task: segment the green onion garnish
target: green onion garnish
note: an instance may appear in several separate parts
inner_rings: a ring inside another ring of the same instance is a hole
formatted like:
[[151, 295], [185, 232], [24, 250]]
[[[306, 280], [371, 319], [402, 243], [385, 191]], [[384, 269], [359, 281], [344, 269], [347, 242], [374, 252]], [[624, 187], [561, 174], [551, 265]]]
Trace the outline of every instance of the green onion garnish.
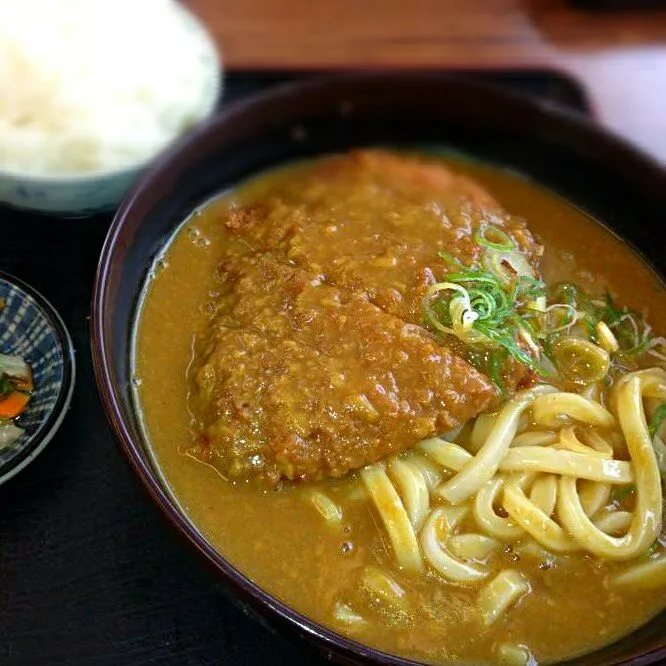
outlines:
[[625, 315], [629, 311], [625, 308], [618, 308], [614, 303], [612, 295], [607, 291], [605, 295], [605, 303], [599, 317], [602, 320], [610, 327], [615, 326], [620, 323]]
[[500, 228], [493, 224], [485, 224], [475, 233], [474, 237], [478, 244], [482, 246], [499, 250], [510, 250], [514, 248], [515, 244], [511, 238]]
[[568, 309], [570, 313], [575, 314], [556, 329], [551, 329], [551, 333], [568, 328], [579, 321], [589, 340], [594, 343], [598, 343], [596, 328], [600, 321], [606, 324], [614, 336], [619, 346], [617, 354], [625, 358], [637, 358], [655, 346], [656, 339], [652, 336], [651, 329], [642, 314], [616, 305], [611, 294], [607, 292], [603, 301], [594, 301], [581, 289], [573, 283], [564, 282], [556, 285], [550, 290], [549, 301], [554, 304], [550, 306], [554, 311]]
[[457, 270], [465, 266], [455, 257], [449, 253], [441, 250], [438, 252], [438, 256], [442, 259], [453, 268]]
[[502, 367], [507, 355], [506, 353], [495, 349], [488, 354], [487, 364], [488, 374], [491, 379], [500, 392], [500, 393], [504, 398], [507, 393], [505, 385], [502, 376]]
[[[516, 276], [510, 285], [493, 273], [478, 267], [467, 268], [460, 265], [456, 271], [446, 274], [446, 281], [430, 286], [423, 303], [426, 322], [439, 333], [453, 334], [469, 347], [483, 350], [487, 373], [500, 390], [504, 391], [501, 368], [507, 358], [511, 357], [537, 373], [541, 372], [540, 364], [517, 342], [527, 335], [534, 339], [537, 330], [528, 319], [534, 316], [529, 304], [546, 293], [542, 282], [529, 276]], [[534, 341], [528, 346], [539, 351]]]
[[653, 438], [659, 431], [662, 425], [666, 420], [666, 405], [660, 405], [655, 411], [650, 423], [649, 428], [650, 437]]
[[[456, 257], [444, 251], [438, 253], [446, 265], [443, 280], [430, 286], [423, 300], [424, 324], [439, 334], [456, 336], [463, 344], [467, 358], [475, 367], [489, 376], [503, 394], [506, 390], [503, 384], [503, 371], [507, 362], [517, 362], [542, 377], [559, 376], [570, 381], [590, 383], [603, 381], [619, 367], [635, 366], [639, 357], [647, 353], [666, 362], [666, 355], [656, 351], [656, 347], [666, 347], [666, 339], [653, 337], [651, 328], [641, 314], [616, 305], [611, 294], [607, 293], [604, 300], [594, 300], [573, 282], [560, 282], [547, 291], [544, 283], [535, 277], [532, 266], [507, 234], [494, 224], [483, 224], [474, 235], [476, 242], [485, 248], [479, 264], [465, 265]], [[666, 406], [656, 411], [651, 432], [655, 433], [666, 419]], [[612, 344], [599, 340], [600, 331], [605, 331]], [[570, 338], [577, 344], [563, 347], [563, 340]], [[575, 369], [575, 377], [566, 370]]]

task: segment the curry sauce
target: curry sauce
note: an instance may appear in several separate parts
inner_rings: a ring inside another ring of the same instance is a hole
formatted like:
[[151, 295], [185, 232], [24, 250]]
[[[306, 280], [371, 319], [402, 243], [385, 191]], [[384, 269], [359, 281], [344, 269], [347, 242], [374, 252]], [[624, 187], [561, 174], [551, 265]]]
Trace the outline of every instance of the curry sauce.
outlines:
[[[228, 481], [191, 448], [201, 435], [201, 415], [192, 409], [195, 386], [192, 372], [200, 357], [199, 341], [208, 339], [211, 323], [219, 314], [219, 267], [232, 241], [219, 224], [221, 214], [231, 206], [254, 201], [309, 166], [297, 165], [261, 177], [199, 210], [185, 222], [156, 264], [142, 304], [136, 339], [135, 374], [140, 381], [138, 400], [152, 449], [172, 492], [191, 520], [220, 552], [258, 585], [297, 610], [342, 633], [386, 651], [419, 660], [442, 662], [449, 659], [492, 661], [496, 644], [503, 641], [528, 646], [538, 662], [554, 661], [607, 644], [647, 620], [665, 606], [663, 590], [619, 593], [608, 589], [604, 580], [619, 565], [576, 554], [559, 558], [557, 565], [544, 570], [527, 561], [520, 563], [533, 581], [532, 591], [514, 610], [488, 629], [481, 630], [473, 591], [463, 586], [445, 585], [431, 575], [416, 577], [401, 572], [392, 561], [355, 476], [328, 480], [266, 492], [249, 483]], [[545, 248], [541, 269], [547, 282], [570, 280], [598, 295], [610, 288], [620, 302], [645, 313], [656, 330], [666, 331], [666, 291], [640, 257], [591, 218], [555, 196], [514, 174], [457, 160], [448, 162], [458, 171], [472, 177], [511, 214], [524, 217]], [[360, 571], [369, 564], [382, 566], [407, 592], [411, 603], [391, 612], [364, 595], [358, 584]], [[324, 490], [343, 510], [339, 524], [324, 524], [307, 499], [314, 488]], [[351, 626], [340, 622], [335, 608], [343, 599], [362, 611], [364, 621]], [[507, 547], [502, 556], [509, 563], [515, 563], [517, 554]]]

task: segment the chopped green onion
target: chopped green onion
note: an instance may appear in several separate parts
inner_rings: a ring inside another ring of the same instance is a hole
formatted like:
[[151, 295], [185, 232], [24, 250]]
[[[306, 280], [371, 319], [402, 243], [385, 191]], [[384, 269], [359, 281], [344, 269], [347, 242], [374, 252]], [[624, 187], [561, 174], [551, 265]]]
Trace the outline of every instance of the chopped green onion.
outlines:
[[552, 345], [551, 357], [557, 366], [562, 377], [576, 383], [591, 384], [599, 381], [605, 377], [610, 367], [610, 358], [608, 353], [600, 347], [587, 340], [571, 337], [558, 338]]
[[440, 250], [437, 255], [453, 268], [458, 269], [464, 268], [464, 266], [457, 258], [450, 254], [444, 251]]
[[626, 308], [619, 308], [615, 306], [613, 298], [610, 292], [608, 290], [605, 295], [605, 302], [602, 308], [600, 319], [606, 322], [608, 326], [612, 327], [620, 323], [627, 312]]
[[514, 248], [515, 244], [511, 238], [504, 231], [494, 224], [483, 224], [475, 234], [475, 239], [479, 245], [499, 250], [510, 250]]
[[543, 299], [545, 305], [545, 285], [542, 281], [530, 276], [520, 275], [517, 280], [514, 289], [514, 300], [535, 301]]
[[524, 277], [533, 279], [534, 273], [533, 269], [523, 255], [516, 250], [500, 251], [493, 249], [487, 250], [482, 259], [483, 266], [501, 280], [505, 284], [511, 284], [517, 279]]
[[[533, 315], [526, 304], [544, 296], [545, 290], [543, 283], [532, 276], [517, 275], [510, 285], [491, 272], [477, 267], [461, 268], [446, 275], [446, 281], [431, 286], [426, 293], [423, 304], [426, 322], [439, 332], [454, 335], [467, 345], [484, 347], [489, 353], [504, 350], [504, 356], [509, 356], [538, 373], [540, 367], [530, 353], [538, 354], [539, 349], [533, 339], [537, 334], [536, 330], [526, 318]], [[497, 356], [492, 356], [486, 364], [491, 377], [499, 387], [500, 383], [495, 380], [500, 376]], [[527, 352], [517, 341], [527, 337], [531, 343]], [[496, 371], [492, 377], [493, 367]]]
[[428, 323], [440, 332], [446, 334], [455, 335], [453, 330], [449, 326], [445, 326], [440, 322], [440, 318], [428, 299], [426, 297], [423, 301], [424, 312], [426, 319], [426, 323]]
[[[666, 362], [666, 339], [654, 337], [651, 328], [640, 313], [616, 306], [610, 293], [602, 300], [594, 300], [574, 283], [561, 282], [546, 290], [545, 284], [535, 276], [532, 267], [504, 231], [492, 225], [485, 225], [475, 235], [480, 244], [487, 248], [482, 257], [482, 265], [467, 266], [445, 251], [438, 254], [450, 267], [444, 281], [431, 285], [423, 300], [424, 323], [436, 333], [456, 336], [465, 346], [465, 355], [474, 366], [488, 375], [501, 391], [506, 391], [501, 382], [506, 362], [515, 361], [543, 377], [560, 377], [576, 382], [588, 384], [606, 380], [611, 372], [620, 367], [634, 367], [639, 356], [648, 353]], [[658, 412], [660, 419], [655, 429], [666, 419], [666, 410]]]
[[[666, 362], [666, 338], [662, 337], [657, 338], [652, 338], [649, 342], [646, 348], [647, 353], [664, 362]], [[660, 347], [664, 353], [656, 351], [656, 347]]]
[[570, 313], [576, 313], [575, 317], [567, 319], [556, 328], [552, 328], [552, 321], [550, 327], [550, 333], [568, 329], [579, 323], [584, 329], [583, 334], [592, 342], [601, 344], [608, 352], [625, 359], [636, 358], [647, 352], [665, 362], [666, 356], [653, 349], [663, 342], [652, 335], [652, 330], [642, 314], [616, 305], [611, 294], [607, 292], [603, 300], [593, 300], [575, 284], [564, 282], [554, 286], [550, 291], [551, 313], [567, 308]]
[[503, 397], [507, 396], [507, 391], [502, 376], [502, 367], [506, 357], [506, 353], [495, 350], [489, 353], [487, 363], [488, 375]]
[[557, 302], [562, 302], [572, 306], [574, 306], [580, 301], [581, 291], [576, 284], [565, 282], [560, 282], [553, 286], [550, 295], [550, 300]]
[[478, 269], [471, 269], [452, 273], [447, 276], [449, 282], [478, 282], [488, 284], [496, 287], [501, 290], [503, 289], [502, 285], [497, 277], [489, 272]]
[[[651, 334], [651, 328], [647, 323], [643, 315], [624, 307], [620, 308], [615, 305], [612, 295], [607, 291], [605, 301], [589, 318], [595, 327], [600, 321], [608, 327], [615, 338], [614, 342], [618, 347], [617, 352], [626, 356], [640, 356], [651, 348], [654, 344], [654, 339]], [[596, 321], [593, 320], [596, 315]]]
[[502, 347], [517, 360], [536, 372], [540, 372], [540, 368], [533, 358], [522, 349], [508, 333], [504, 333], [485, 325], [481, 321], [476, 327], [491, 340]]
[[655, 411], [650, 423], [649, 429], [650, 437], [654, 438], [659, 431], [662, 425], [666, 420], [666, 405], [661, 405]]

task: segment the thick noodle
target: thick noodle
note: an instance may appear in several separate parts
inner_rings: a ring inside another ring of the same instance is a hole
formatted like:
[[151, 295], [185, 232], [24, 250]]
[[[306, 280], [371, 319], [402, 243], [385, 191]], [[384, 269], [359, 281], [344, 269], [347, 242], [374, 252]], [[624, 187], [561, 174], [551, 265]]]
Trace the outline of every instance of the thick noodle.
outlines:
[[310, 495], [310, 501], [315, 508], [325, 520], [328, 523], [332, 525], [338, 525], [342, 522], [343, 514], [341, 507], [325, 494], [315, 490]]
[[487, 439], [497, 418], [497, 413], [482, 413], [476, 418], [470, 434], [469, 443], [469, 448], [472, 453], [476, 453], [480, 450], [487, 440]]
[[[412, 451], [362, 469], [360, 476], [378, 514], [399, 567], [417, 573], [426, 565], [450, 584], [479, 586], [479, 610], [484, 624], [489, 627], [531, 589], [526, 575], [510, 568], [501, 572], [482, 588], [481, 584], [501, 561], [499, 554], [504, 549], [547, 566], [563, 560], [559, 555], [583, 551], [607, 560], [638, 560], [623, 571], [614, 572], [607, 581], [610, 586], [640, 589], [666, 584], [666, 554], [661, 543], [651, 548], [661, 531], [663, 503], [660, 473], [654, 447], [659, 440], [659, 432], [651, 442], [645, 408], [651, 416], [666, 402], [666, 370], [654, 369], [629, 373], [617, 381], [609, 397], [609, 408], [587, 396], [561, 391], [543, 384], [517, 394], [497, 412], [478, 417], [459, 437], [459, 444], [438, 436], [420, 442]], [[378, 569], [367, 569], [361, 584], [376, 598], [394, 606], [403, 602], [406, 592], [390, 577]], [[336, 504], [325, 495], [313, 494], [312, 503], [333, 525], [342, 518]], [[522, 648], [504, 650], [518, 659], [523, 658]], [[648, 560], [636, 558], [654, 550]]]
[[361, 476], [369, 494], [385, 527], [399, 566], [412, 571], [420, 571], [423, 565], [421, 554], [412, 524], [396, 490], [388, 477], [382, 464], [376, 464], [362, 469]]
[[475, 560], [483, 562], [494, 553], [498, 551], [501, 547], [501, 543], [497, 540], [489, 536], [477, 533], [465, 533], [452, 536], [448, 539], [449, 548], [452, 553], [463, 560]]
[[558, 553], [565, 553], [579, 550], [579, 544], [568, 535], [559, 524], [532, 502], [525, 494], [523, 487], [526, 482], [525, 476], [513, 475], [505, 485], [503, 505], [512, 520], [526, 531], [535, 539], [549, 550]]
[[594, 482], [585, 480], [581, 480], [578, 484], [578, 491], [583, 509], [588, 516], [592, 517], [605, 506], [607, 505], [611, 497], [612, 489], [612, 484]]
[[437, 487], [442, 477], [442, 470], [432, 461], [425, 456], [415, 452], [410, 452], [404, 459], [411, 463], [414, 468], [419, 470], [422, 475], [429, 490], [431, 493]]
[[545, 472], [613, 484], [628, 484], [634, 482], [634, 476], [631, 465], [627, 461], [610, 460], [594, 455], [542, 447], [525, 446], [508, 450], [500, 465], [500, 470], [507, 472], [517, 472], [526, 471]]
[[511, 447], [530, 446], [545, 446], [553, 444], [558, 441], [558, 435], [554, 431], [530, 430], [525, 432], [518, 434], [511, 443]]
[[503, 492], [506, 476], [500, 474], [485, 484], [477, 494], [474, 501], [474, 515], [477, 525], [488, 534], [498, 539], [506, 541], [515, 541], [525, 533], [522, 528], [508, 518], [499, 515], [495, 509]]
[[432, 438], [419, 443], [418, 447], [431, 458], [440, 465], [450, 470], [459, 471], [468, 463], [473, 460], [473, 456], [466, 450], [462, 447], [452, 442], [439, 438]]
[[546, 515], [551, 516], [555, 509], [557, 498], [557, 478], [552, 474], [543, 474], [538, 477], [532, 485], [529, 496], [530, 501]]
[[548, 395], [541, 395], [535, 398], [532, 407], [533, 418], [536, 423], [548, 427], [562, 425], [563, 416], [588, 424], [609, 429], [615, 427], [615, 419], [611, 413], [599, 403], [578, 394], [563, 392], [552, 392]]
[[530, 591], [530, 585], [526, 578], [518, 571], [511, 569], [507, 569], [502, 571], [479, 592], [479, 603], [484, 624], [490, 626], [511, 606], [518, 602], [520, 598]]
[[[577, 426], [567, 426], [562, 429], [556, 448], [563, 449], [586, 455], [598, 456], [605, 459], [609, 459], [613, 458], [613, 446], [593, 431], [584, 431]], [[590, 441], [589, 445], [582, 442], [577, 433], [580, 429], [581, 437]]]
[[607, 511], [599, 514], [593, 518], [594, 525], [601, 531], [610, 535], [620, 535], [626, 533], [630, 526], [633, 519], [633, 513], [626, 511]]
[[446, 579], [461, 583], [472, 583], [488, 577], [489, 571], [485, 566], [461, 561], [452, 555], [447, 548], [447, 540], [451, 532], [469, 510], [464, 507], [438, 507], [430, 515], [420, 535], [420, 541], [426, 559], [433, 569]]
[[666, 585], [666, 554], [662, 554], [646, 562], [631, 566], [620, 573], [610, 577], [609, 581], [611, 585], [619, 587], [630, 587], [634, 589], [648, 589], [655, 588]]
[[393, 482], [402, 500], [413, 528], [418, 531], [425, 520], [430, 505], [428, 487], [424, 477], [419, 468], [414, 465], [409, 461], [398, 458], [389, 462], [387, 469], [388, 475]]
[[402, 607], [405, 603], [405, 590], [390, 576], [382, 570], [374, 566], [370, 565], [365, 567], [361, 583], [362, 588], [370, 594], [374, 599], [378, 599], [383, 603], [395, 607]]
[[[583, 547], [598, 556], [609, 559], [624, 560], [633, 558], [645, 551], [656, 539], [662, 524], [662, 487], [656, 457], [650, 438], [643, 405], [643, 397], [651, 393], [662, 377], [666, 388], [666, 372], [653, 370], [634, 373], [628, 376], [616, 388], [615, 403], [619, 421], [630, 454], [635, 476], [636, 502], [633, 519], [627, 533], [621, 537], [611, 536], [597, 527], [586, 514], [577, 491], [577, 480], [575, 476], [563, 476], [560, 481], [557, 513], [562, 523], [566, 528]], [[666, 389], [662, 395], [656, 396], [666, 398]]]
[[478, 492], [484, 484], [490, 480], [498, 470], [504, 456], [517, 432], [521, 416], [535, 400], [539, 396], [556, 390], [552, 387], [543, 384], [519, 394], [507, 403], [498, 415], [492, 427], [485, 443], [474, 457], [451, 479], [443, 483], [440, 489], [440, 495], [453, 504], [459, 503], [468, 499]]

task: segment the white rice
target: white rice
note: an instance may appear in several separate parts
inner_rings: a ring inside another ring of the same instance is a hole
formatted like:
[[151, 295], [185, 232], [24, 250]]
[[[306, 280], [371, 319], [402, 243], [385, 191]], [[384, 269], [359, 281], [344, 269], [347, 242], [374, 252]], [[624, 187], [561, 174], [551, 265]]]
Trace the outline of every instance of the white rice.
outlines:
[[113, 170], [146, 161], [210, 111], [217, 92], [218, 70], [217, 56], [207, 35], [173, 0], [0, 0], [0, 169], [27, 174], [59, 175]]

